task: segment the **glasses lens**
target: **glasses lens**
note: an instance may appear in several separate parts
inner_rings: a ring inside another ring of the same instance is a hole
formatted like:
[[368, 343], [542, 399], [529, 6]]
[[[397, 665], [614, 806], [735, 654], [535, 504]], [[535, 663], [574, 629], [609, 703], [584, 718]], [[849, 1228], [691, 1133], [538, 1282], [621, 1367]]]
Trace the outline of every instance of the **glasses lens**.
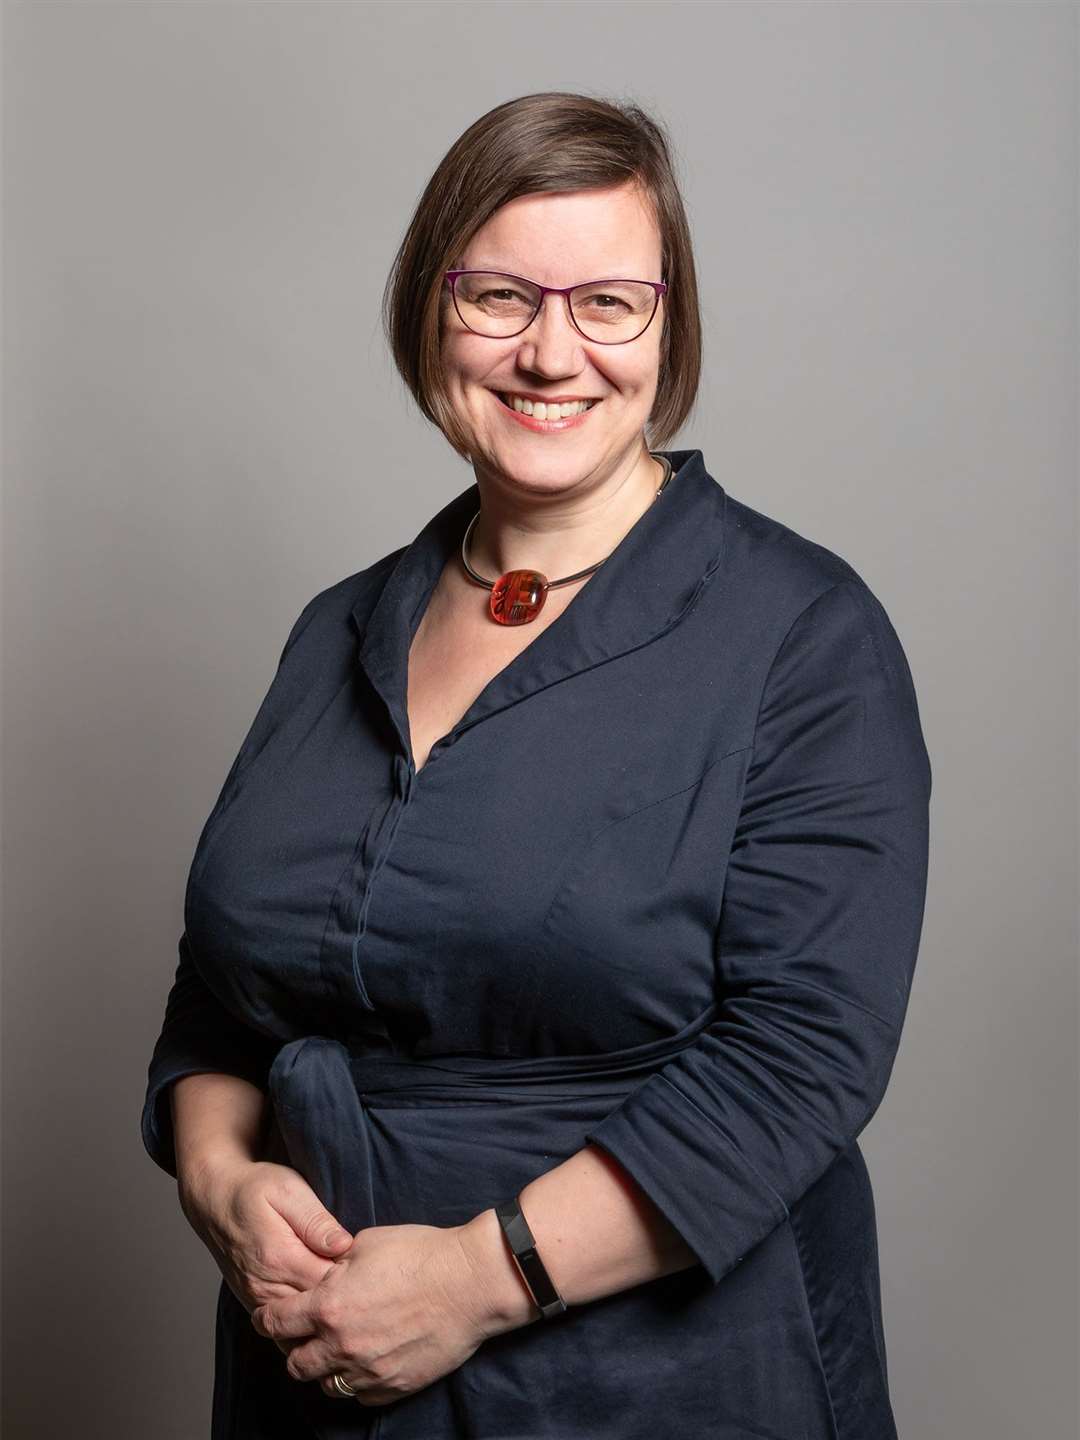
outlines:
[[[511, 275], [494, 272], [469, 272], [456, 278], [455, 299], [459, 315], [466, 326], [476, 333], [496, 338], [517, 335], [530, 324], [539, 306], [540, 292], [537, 286]], [[642, 282], [617, 280], [591, 283], [577, 287], [571, 293], [571, 305], [575, 321], [584, 335], [600, 343], [623, 343], [635, 339], [649, 326], [659, 299], [652, 286]]]
[[571, 304], [575, 320], [582, 332], [590, 338], [603, 343], [624, 343], [637, 337], [647, 328], [657, 305], [657, 294], [651, 285], [636, 281], [606, 281], [579, 286], [571, 293]]
[[538, 306], [540, 293], [536, 286], [509, 275], [485, 272], [471, 272], [457, 277], [455, 296], [460, 317], [467, 327], [477, 333], [494, 337], [511, 336], [524, 329], [530, 322]]

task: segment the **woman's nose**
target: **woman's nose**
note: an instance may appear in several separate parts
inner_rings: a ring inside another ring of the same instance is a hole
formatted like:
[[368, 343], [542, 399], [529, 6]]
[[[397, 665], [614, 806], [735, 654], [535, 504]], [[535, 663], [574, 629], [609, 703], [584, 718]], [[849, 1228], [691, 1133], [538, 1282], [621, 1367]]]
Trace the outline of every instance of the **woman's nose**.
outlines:
[[550, 294], [545, 295], [538, 313], [523, 336], [523, 360], [528, 361], [530, 350], [533, 359], [526, 368], [552, 375], [576, 372], [581, 368], [583, 359], [580, 348], [582, 338], [571, 320], [567, 297]]

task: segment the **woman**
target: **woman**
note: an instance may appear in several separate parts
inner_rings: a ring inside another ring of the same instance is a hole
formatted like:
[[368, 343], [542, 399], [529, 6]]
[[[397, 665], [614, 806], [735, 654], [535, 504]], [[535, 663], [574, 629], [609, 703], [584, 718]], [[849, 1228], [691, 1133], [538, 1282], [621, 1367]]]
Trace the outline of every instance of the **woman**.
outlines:
[[396, 361], [411, 391], [476, 477], [405, 546], [315, 596], [294, 624], [272, 684], [202, 833], [189, 876], [179, 968], [150, 1070], [142, 1130], [149, 1154], [178, 1181], [182, 1208], [220, 1266], [214, 1440], [361, 1436], [389, 1440], [679, 1437], [874, 1440], [895, 1435], [887, 1387], [872, 1192], [856, 1138], [880, 1104], [896, 1054], [918, 947], [925, 893], [930, 772], [908, 665], [884, 608], [849, 563], [728, 494], [694, 450], [654, 450], [685, 421], [699, 382], [700, 336], [691, 242], [663, 131], [640, 109], [551, 92], [499, 105], [452, 146], [423, 194], [388, 285], [386, 315]]

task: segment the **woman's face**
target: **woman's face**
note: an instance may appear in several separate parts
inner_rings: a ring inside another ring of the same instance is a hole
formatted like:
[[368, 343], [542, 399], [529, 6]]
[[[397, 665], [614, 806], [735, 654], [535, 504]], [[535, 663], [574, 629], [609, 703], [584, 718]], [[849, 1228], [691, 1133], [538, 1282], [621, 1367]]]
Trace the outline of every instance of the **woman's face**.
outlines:
[[[625, 344], [591, 343], [573, 326], [564, 297], [549, 295], [526, 331], [507, 339], [476, 335], [463, 324], [452, 304], [445, 310], [442, 351], [449, 395], [470, 438], [470, 455], [478, 476], [487, 473], [503, 485], [531, 493], [555, 492], [599, 482], [640, 456], [645, 449], [644, 428], [657, 391], [664, 304], [662, 297], [647, 331]], [[614, 188], [529, 195], [508, 202], [475, 235], [460, 256], [458, 268], [507, 272], [560, 288], [599, 279], [661, 280], [661, 236], [648, 208], [632, 185]], [[522, 425], [499, 396], [506, 393], [599, 400], [578, 424], [564, 430], [543, 432]]]

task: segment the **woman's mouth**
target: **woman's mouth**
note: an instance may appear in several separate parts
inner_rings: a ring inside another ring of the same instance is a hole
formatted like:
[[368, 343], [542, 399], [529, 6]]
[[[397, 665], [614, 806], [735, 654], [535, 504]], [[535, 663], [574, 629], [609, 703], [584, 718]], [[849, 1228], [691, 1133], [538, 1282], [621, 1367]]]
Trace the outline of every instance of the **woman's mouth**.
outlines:
[[580, 425], [602, 401], [598, 399], [586, 401], [547, 404], [523, 399], [512, 392], [493, 392], [507, 416], [527, 428], [542, 433], [557, 433]]

